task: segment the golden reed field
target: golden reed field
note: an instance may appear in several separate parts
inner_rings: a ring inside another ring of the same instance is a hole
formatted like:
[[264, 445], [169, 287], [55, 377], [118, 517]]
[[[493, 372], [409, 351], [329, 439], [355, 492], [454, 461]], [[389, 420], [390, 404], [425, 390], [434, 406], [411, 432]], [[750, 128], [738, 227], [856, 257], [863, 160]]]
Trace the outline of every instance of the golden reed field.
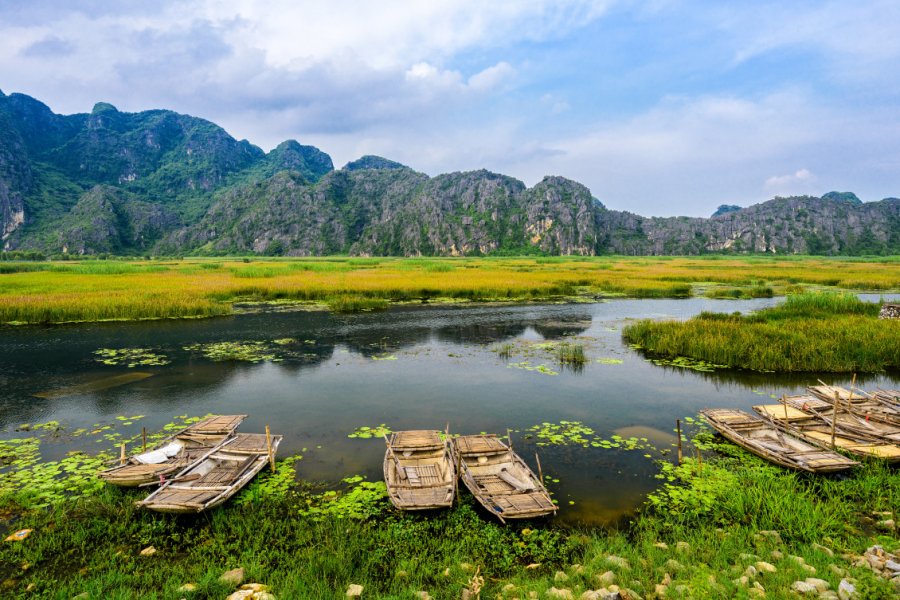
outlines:
[[389, 302], [432, 301], [534, 301], [612, 295], [635, 297], [685, 297], [696, 294], [718, 297], [764, 296], [821, 287], [884, 291], [900, 289], [900, 258], [746, 257], [693, 257], [405, 258], [251, 258], [156, 260], [101, 260], [0, 263], [0, 323], [31, 323], [200, 317], [231, 314], [235, 302], [297, 301], [315, 303], [337, 310], [361, 310], [384, 307]]

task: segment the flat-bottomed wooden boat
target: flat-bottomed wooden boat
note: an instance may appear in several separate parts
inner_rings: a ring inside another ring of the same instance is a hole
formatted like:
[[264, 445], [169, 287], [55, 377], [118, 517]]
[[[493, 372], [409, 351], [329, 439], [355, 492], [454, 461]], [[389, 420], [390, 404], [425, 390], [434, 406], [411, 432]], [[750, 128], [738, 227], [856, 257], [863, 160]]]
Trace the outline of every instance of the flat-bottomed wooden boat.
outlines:
[[389, 497], [394, 506], [403, 510], [421, 510], [451, 507], [455, 496], [456, 472], [455, 464], [450, 452], [449, 443], [441, 437], [439, 431], [411, 430], [393, 433], [387, 441], [387, 446], [383, 466], [384, 475]]
[[492, 514], [504, 522], [509, 519], [533, 518], [555, 513], [559, 509], [552, 501], [544, 485], [523, 460], [495, 435], [472, 435], [455, 438], [453, 442], [463, 482], [479, 502]]
[[782, 400], [790, 406], [815, 416], [820, 420], [830, 425], [832, 420], [836, 420], [837, 428], [863, 436], [867, 436], [877, 440], [895, 444], [900, 442], [900, 426], [892, 424], [880, 412], [873, 412], [867, 403], [848, 402], [844, 403], [838, 402], [835, 411], [835, 403], [807, 395], [785, 396]]
[[267, 441], [267, 434], [238, 433], [208, 453], [193, 465], [183, 470], [142, 501], [136, 504], [157, 512], [172, 513], [198, 513], [224, 503], [249, 482], [272, 459], [283, 436], [271, 436], [271, 449]]
[[845, 430], [838, 425], [832, 426], [810, 413], [782, 404], [753, 406], [753, 410], [770, 420], [778, 427], [787, 432], [808, 442], [823, 448], [832, 448], [832, 433], [834, 433], [834, 448], [843, 450], [858, 457], [875, 458], [891, 462], [900, 462], [900, 446], [878, 440], [870, 436], [864, 436]]
[[764, 459], [784, 467], [815, 473], [828, 473], [842, 471], [853, 467], [858, 463], [838, 453], [824, 449], [799, 439], [778, 429], [769, 421], [758, 416], [736, 409], [706, 409], [701, 412], [712, 426], [727, 439]]
[[187, 427], [164, 440], [148, 451], [126, 458], [124, 463], [98, 473], [98, 477], [111, 484], [123, 487], [136, 487], [158, 483], [164, 478], [185, 468], [222, 442], [234, 434], [235, 430], [247, 415], [223, 415], [209, 417]]

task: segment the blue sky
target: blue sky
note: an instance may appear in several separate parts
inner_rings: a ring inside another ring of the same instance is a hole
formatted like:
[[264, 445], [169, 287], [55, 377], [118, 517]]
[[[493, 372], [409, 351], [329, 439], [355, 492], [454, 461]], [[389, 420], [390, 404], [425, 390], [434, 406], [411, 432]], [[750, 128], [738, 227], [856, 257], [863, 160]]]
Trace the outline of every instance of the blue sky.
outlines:
[[900, 195], [900, 7], [897, 1], [819, 2], [711, 2], [582, 0], [311, 2], [276, 0], [160, 1], [34, 0], [24, 3], [0, 0], [0, 90], [34, 95], [59, 113], [88, 112], [96, 101], [107, 101], [126, 111], [165, 108], [204, 117], [268, 150], [289, 137], [322, 148], [339, 166], [364, 154], [381, 154], [429, 174], [483, 168], [512, 175], [531, 185], [550, 173], [583, 182], [608, 207], [650, 215], [708, 215], [722, 203], [748, 205], [779, 195], [853, 190], [865, 201]]

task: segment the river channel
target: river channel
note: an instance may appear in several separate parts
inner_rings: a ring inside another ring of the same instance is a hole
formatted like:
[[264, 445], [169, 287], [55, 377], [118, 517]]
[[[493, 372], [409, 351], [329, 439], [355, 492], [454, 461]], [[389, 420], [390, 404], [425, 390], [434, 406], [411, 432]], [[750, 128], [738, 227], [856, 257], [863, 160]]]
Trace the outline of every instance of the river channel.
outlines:
[[[671, 448], [675, 422], [710, 406], [748, 408], [784, 393], [798, 393], [817, 380], [848, 386], [850, 377], [818, 374], [778, 375], [723, 369], [705, 371], [655, 364], [622, 342], [621, 329], [632, 318], [687, 318], [704, 310], [745, 312], [777, 303], [777, 299], [735, 301], [696, 298], [681, 300], [614, 300], [590, 304], [445, 306], [404, 306], [377, 313], [338, 315], [325, 312], [271, 312], [212, 319], [0, 328], [0, 438], [19, 437], [18, 426], [57, 420], [67, 430], [114, 422], [125, 434], [158, 429], [178, 415], [249, 413], [241, 431], [263, 431], [266, 424], [285, 437], [278, 455], [303, 454], [296, 467], [300, 478], [334, 483], [355, 474], [380, 480], [384, 440], [347, 437], [360, 427], [384, 424], [393, 430], [450, 427], [451, 433], [512, 432], [513, 445], [534, 468], [536, 450], [551, 489], [561, 508], [557, 519], [572, 523], [611, 525], [628, 518], [657, 484], [657, 467], [644, 451], [576, 444], [540, 446], [532, 426], [575, 421], [593, 430], [588, 439], [646, 438], [658, 448]], [[222, 342], [261, 342], [270, 359], [257, 362], [211, 360], [200, 349]], [[168, 365], [103, 365], [97, 349], [148, 348], [168, 361]], [[588, 361], [580, 370], [556, 365], [553, 346], [564, 340], [584, 345]], [[900, 388], [900, 373], [861, 376], [860, 387]], [[45, 457], [52, 458], [88, 441], [68, 440], [42, 445]], [[144, 415], [127, 426], [115, 417]], [[120, 376], [136, 373], [148, 375], [130, 382]]]

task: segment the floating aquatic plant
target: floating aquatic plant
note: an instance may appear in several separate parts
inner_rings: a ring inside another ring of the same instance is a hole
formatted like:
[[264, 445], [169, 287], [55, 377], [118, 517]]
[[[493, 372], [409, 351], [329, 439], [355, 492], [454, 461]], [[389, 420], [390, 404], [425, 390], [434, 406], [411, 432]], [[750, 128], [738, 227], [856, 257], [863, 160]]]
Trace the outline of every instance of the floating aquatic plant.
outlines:
[[623, 364], [624, 361], [622, 359], [612, 358], [607, 358], [603, 357], [605, 358], [600, 358], [595, 360], [596, 363], [607, 365], [616, 365]]
[[329, 490], [317, 495], [313, 495], [306, 498], [306, 507], [299, 510], [299, 514], [317, 520], [323, 519], [329, 516], [362, 520], [376, 516], [385, 510], [390, 505], [386, 502], [387, 490], [385, 483], [381, 481], [375, 482], [365, 481], [362, 476], [350, 476], [341, 481], [349, 487], [341, 491]]
[[547, 375], [558, 375], [558, 372], [554, 371], [545, 364], [533, 365], [528, 361], [524, 361], [516, 363], [511, 363], [507, 365], [510, 368], [522, 369], [523, 370], [537, 372]]
[[711, 372], [719, 369], [728, 368], [728, 365], [717, 364], [687, 357], [680, 356], [673, 358], [651, 358], [646, 360], [658, 366], [668, 366], [681, 368], [704, 372]]
[[139, 366], [164, 366], [171, 362], [165, 355], [146, 348], [101, 348], [93, 352], [98, 357], [95, 360], [104, 364], [114, 366], [125, 366], [129, 368], [133, 368]]
[[579, 445], [587, 447], [591, 440], [586, 436], [591, 436], [595, 433], [594, 430], [579, 421], [574, 421], [562, 420], [558, 424], [545, 422], [532, 427], [527, 430], [536, 438], [538, 446], [559, 445]]
[[389, 354], [381, 354], [383, 355], [371, 356], [372, 360], [379, 361], [391, 361], [398, 360], [396, 356], [392, 354], [388, 355]]
[[268, 467], [258, 474], [251, 482], [235, 499], [236, 504], [240, 505], [251, 504], [263, 500], [285, 498], [296, 484], [296, 473], [294, 464], [303, 458], [298, 454], [279, 460], [274, 473]]
[[349, 438], [353, 438], [366, 439], [374, 437], [379, 437], [379, 438], [392, 432], [385, 424], [381, 424], [374, 427], [363, 426], [358, 428], [348, 435]]
[[214, 361], [241, 361], [255, 363], [266, 361], [278, 362], [282, 360], [275, 351], [268, 343], [260, 341], [250, 341], [246, 342], [223, 342], [203, 344], [194, 344], [183, 347], [186, 351], [199, 352], [205, 357]]

